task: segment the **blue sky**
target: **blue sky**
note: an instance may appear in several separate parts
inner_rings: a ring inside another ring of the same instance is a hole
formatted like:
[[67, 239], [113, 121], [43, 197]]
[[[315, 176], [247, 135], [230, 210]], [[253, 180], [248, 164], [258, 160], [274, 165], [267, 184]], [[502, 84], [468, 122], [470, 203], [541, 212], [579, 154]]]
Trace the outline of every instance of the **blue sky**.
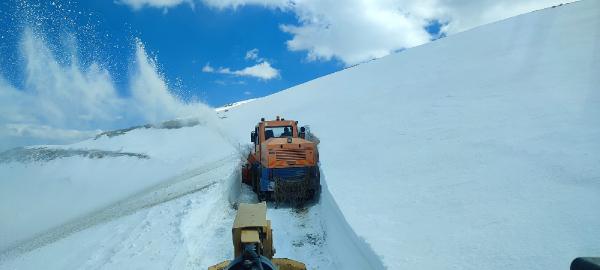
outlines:
[[[285, 42], [291, 36], [278, 28], [280, 24], [296, 23], [296, 16], [292, 13], [252, 6], [241, 7], [237, 9], [219, 10], [197, 4], [193, 9], [186, 5], [165, 9], [148, 9], [134, 10], [129, 6], [111, 1], [84, 1], [67, 3], [59, 1], [54, 5], [45, 1], [39, 1], [40, 7], [34, 7], [34, 11], [40, 17], [48, 16], [52, 19], [41, 20], [41, 30], [51, 44], [61, 44], [67, 32], [76, 36], [79, 56], [86, 61], [98, 61], [110, 70], [118, 89], [127, 96], [129, 62], [134, 52], [134, 38], [140, 38], [151, 56], [156, 57], [160, 72], [166, 78], [171, 89], [184, 99], [199, 98], [213, 107], [240, 100], [267, 95], [343, 68], [344, 64], [337, 60], [325, 61], [307, 61], [304, 52], [294, 52], [287, 50]], [[3, 27], [1, 55], [11, 55], [10, 59], [5, 58], [1, 64], [4, 75], [14, 84], [20, 85], [22, 64], [19, 60], [18, 44], [21, 31], [13, 31]], [[258, 64], [261, 59], [279, 71], [279, 76], [268, 80], [254, 77], [202, 72], [203, 67], [208, 64], [216, 69], [223, 67], [238, 70]], [[24, 15], [2, 16], [2, 25], [11, 25], [16, 29], [22, 29], [27, 23], [40, 22], [38, 18], [12, 19]], [[2, 10], [16, 13], [31, 12], [32, 7], [4, 2]], [[247, 51], [258, 51], [256, 59], [246, 59]], [[59, 55], [66, 50], [56, 45], [54, 52]]]
[[[72, 50], [65, 47], [65, 43], [76, 43], [79, 60], [85, 63], [97, 62], [110, 71], [119, 92], [126, 97], [130, 93], [126, 90], [137, 37], [144, 43], [147, 53], [156, 59], [160, 73], [165, 77], [170, 90], [185, 100], [201, 100], [214, 107], [240, 100], [264, 96], [339, 70], [345, 67], [425, 43], [440, 37], [493, 21], [554, 4], [557, 0], [493, 1], [477, 1], [471, 4], [460, 1], [447, 1], [441, 4], [435, 1], [399, 0], [372, 1], [358, 0], [339, 1], [265, 0], [146, 0], [84, 1], [58, 0], [20, 0], [2, 2], [0, 12], [0, 37], [0, 74], [13, 85], [20, 86], [23, 82], [23, 61], [19, 54], [19, 43], [24, 27], [32, 27], [44, 36], [46, 42], [59, 59], [67, 59]], [[253, 52], [254, 57], [245, 57], [249, 52]], [[64, 41], [73, 36], [75, 42]]]
[[181, 118], [200, 117], [214, 114], [203, 102], [214, 107], [237, 101], [265, 96], [354, 65], [427, 43], [436, 39], [509, 17], [558, 4], [564, 0], [487, 0], [473, 1], [451, 0], [439, 1], [403, 0], [99, 0], [0, 0], [0, 129], [0, 150], [23, 145], [73, 142], [95, 136], [98, 132]]

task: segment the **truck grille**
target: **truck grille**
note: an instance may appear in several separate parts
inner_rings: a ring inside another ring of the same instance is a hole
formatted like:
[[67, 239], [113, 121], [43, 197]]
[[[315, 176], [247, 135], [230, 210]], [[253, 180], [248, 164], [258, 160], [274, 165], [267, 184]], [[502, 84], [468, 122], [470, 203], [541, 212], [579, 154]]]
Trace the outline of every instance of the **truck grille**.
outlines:
[[275, 156], [277, 160], [284, 160], [286, 161], [291, 160], [295, 161], [300, 160], [305, 160], [306, 158], [306, 154], [304, 150], [302, 149], [285, 149], [287, 150], [282, 150], [276, 151]]
[[283, 181], [300, 181], [305, 179], [308, 173], [306, 168], [276, 168], [278, 169], [273, 169], [272, 174], [273, 174], [273, 178], [276, 179]]

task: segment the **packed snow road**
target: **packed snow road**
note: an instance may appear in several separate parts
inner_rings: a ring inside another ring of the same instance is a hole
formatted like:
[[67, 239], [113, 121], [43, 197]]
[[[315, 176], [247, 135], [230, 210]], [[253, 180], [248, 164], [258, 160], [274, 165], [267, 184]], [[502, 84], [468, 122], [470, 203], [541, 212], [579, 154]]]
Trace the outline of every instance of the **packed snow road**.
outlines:
[[228, 166], [235, 158], [233, 155], [207, 164], [173, 177], [156, 186], [148, 188], [131, 197], [118, 202], [110, 206], [77, 219], [47, 231], [28, 241], [22, 243], [2, 254], [2, 257], [8, 257], [23, 253], [43, 246], [56, 241], [71, 234], [94, 226], [99, 224], [108, 222], [116, 219], [162, 203], [182, 197], [189, 194], [207, 189], [217, 184], [219, 176], [214, 174], [219, 174], [223, 168], [229, 168]]
[[[220, 160], [176, 177], [112, 206], [52, 230], [4, 254], [0, 262], [0, 269], [204, 269], [220, 261], [232, 258], [231, 227], [236, 212], [231, 203], [231, 195], [247, 202], [257, 201], [249, 189], [239, 190], [239, 159], [234, 155], [226, 159]], [[268, 216], [273, 221], [274, 237], [278, 257], [290, 257], [304, 262], [312, 269], [332, 269], [334, 263], [328, 252], [326, 234], [321, 220], [319, 206], [299, 209], [287, 208], [269, 209]]]

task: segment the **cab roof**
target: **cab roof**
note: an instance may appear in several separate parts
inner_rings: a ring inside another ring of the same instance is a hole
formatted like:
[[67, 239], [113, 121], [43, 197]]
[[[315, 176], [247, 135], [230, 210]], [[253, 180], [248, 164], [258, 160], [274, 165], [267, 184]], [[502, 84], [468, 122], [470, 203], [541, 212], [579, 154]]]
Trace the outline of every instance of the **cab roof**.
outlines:
[[252, 204], [240, 203], [238, 207], [238, 211], [235, 219], [233, 228], [258, 227], [267, 227], [267, 222], [266, 215], [267, 207], [265, 202], [262, 202], [258, 204]]
[[262, 124], [266, 127], [274, 127], [287, 126], [291, 126], [296, 125], [296, 121], [290, 120], [272, 120], [268, 121], [263, 121], [259, 123], [259, 125]]
[[259, 127], [261, 124], [265, 126], [266, 127], [273, 127], [288, 126], [292, 126], [297, 125], [298, 121], [292, 120], [286, 120], [277, 116], [275, 120], [265, 120], [265, 118], [261, 118], [261, 121], [255, 126]]

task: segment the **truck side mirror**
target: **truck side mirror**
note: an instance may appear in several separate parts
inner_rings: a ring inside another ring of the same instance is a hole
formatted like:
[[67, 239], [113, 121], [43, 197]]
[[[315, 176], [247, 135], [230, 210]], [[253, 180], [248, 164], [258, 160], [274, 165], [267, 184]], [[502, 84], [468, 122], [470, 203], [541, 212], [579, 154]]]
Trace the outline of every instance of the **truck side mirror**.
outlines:
[[256, 142], [256, 134], [253, 130], [251, 133], [251, 142], [254, 143]]
[[301, 127], [300, 130], [300, 132], [298, 136], [303, 139], [305, 139], [306, 135], [306, 129], [305, 127]]

